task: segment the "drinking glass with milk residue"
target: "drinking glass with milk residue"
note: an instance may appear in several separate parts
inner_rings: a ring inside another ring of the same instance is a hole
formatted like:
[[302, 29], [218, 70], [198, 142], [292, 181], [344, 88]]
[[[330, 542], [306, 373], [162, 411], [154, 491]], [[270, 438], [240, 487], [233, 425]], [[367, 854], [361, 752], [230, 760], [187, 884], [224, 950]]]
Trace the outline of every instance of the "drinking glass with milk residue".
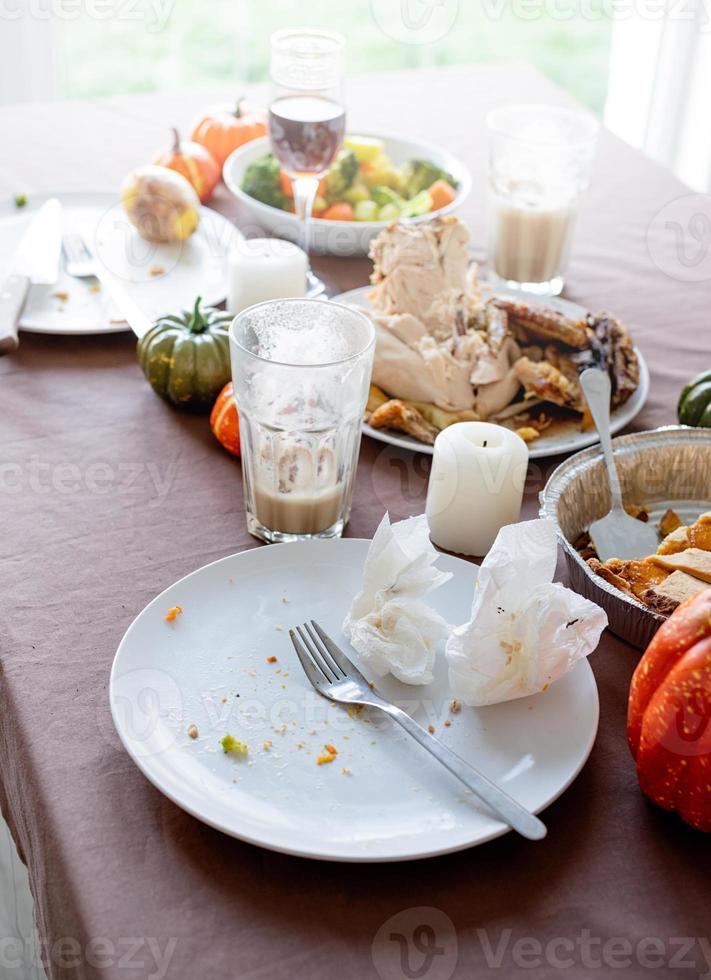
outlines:
[[373, 323], [361, 311], [334, 303], [307, 299], [289, 299], [266, 302], [250, 307], [237, 316], [229, 329], [234, 392], [239, 415], [242, 466], [248, 531], [266, 542], [276, 542], [340, 536], [349, 516], [364, 413], [372, 368], [375, 338]]
[[509, 105], [494, 110], [488, 114], [490, 215], [489, 220], [490, 262], [496, 277], [508, 286], [542, 295], [557, 295], [562, 291], [580, 199], [588, 184], [591, 164], [599, 127], [597, 121], [588, 114], [548, 105]]

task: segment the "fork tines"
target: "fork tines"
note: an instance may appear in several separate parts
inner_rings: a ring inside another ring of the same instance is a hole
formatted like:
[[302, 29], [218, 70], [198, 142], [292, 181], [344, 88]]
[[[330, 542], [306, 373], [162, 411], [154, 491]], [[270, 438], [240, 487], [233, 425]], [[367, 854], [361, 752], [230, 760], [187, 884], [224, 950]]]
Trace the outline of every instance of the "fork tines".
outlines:
[[[310, 680], [315, 684], [325, 682], [330, 684], [343, 679], [348, 675], [348, 668], [338, 663], [338, 660], [347, 660], [333, 642], [321, 629], [315, 621], [311, 621], [288, 631], [301, 663]], [[314, 668], [319, 672], [314, 679]]]

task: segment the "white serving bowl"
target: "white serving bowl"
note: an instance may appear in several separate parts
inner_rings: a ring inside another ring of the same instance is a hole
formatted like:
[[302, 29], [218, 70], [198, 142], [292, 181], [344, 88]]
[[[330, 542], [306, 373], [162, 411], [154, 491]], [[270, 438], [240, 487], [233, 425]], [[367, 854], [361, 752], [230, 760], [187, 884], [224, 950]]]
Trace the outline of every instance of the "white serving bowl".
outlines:
[[[254, 220], [255, 226], [273, 236], [287, 239], [298, 243], [300, 238], [299, 220], [294, 215], [256, 200], [242, 190], [241, 185], [247, 167], [270, 150], [270, 141], [267, 136], [248, 143], [234, 151], [226, 160], [223, 169], [223, 179], [229, 190], [249, 211]], [[387, 137], [377, 134], [357, 134], [384, 141], [388, 155], [397, 167], [410, 159], [425, 159], [447, 171], [459, 183], [455, 200], [445, 207], [416, 218], [406, 219], [408, 223], [421, 223], [456, 210], [469, 193], [471, 186], [471, 173], [460, 160], [446, 151], [426, 143], [392, 136]], [[315, 218], [311, 225], [310, 250], [316, 254], [343, 256], [367, 255], [370, 241], [392, 222], [384, 221], [337, 221]], [[242, 227], [242, 232], [250, 232], [247, 228]]]

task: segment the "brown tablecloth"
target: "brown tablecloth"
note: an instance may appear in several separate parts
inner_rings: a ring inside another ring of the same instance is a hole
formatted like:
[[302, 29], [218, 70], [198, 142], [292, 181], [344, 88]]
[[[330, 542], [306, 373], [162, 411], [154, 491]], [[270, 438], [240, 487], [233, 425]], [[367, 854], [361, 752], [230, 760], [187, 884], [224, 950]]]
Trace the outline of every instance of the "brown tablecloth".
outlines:
[[[696, 977], [707, 969], [710, 894], [708, 840], [643, 801], [625, 741], [626, 695], [638, 653], [609, 634], [592, 659], [601, 697], [601, 729], [589, 763], [570, 789], [545, 813], [550, 835], [543, 844], [527, 843], [512, 834], [480, 848], [432, 861], [388, 866], [327, 865], [270, 853], [223, 836], [182, 812], [146, 782], [117, 742], [108, 712], [107, 681], [116, 646], [133, 616], [160, 590], [202, 564], [255, 544], [245, 530], [239, 468], [215, 443], [204, 419], [182, 416], [158, 400], [140, 375], [131, 335], [73, 339], [24, 335], [18, 354], [0, 360], [0, 475], [2, 579], [0, 629], [0, 802], [29, 870], [48, 967], [52, 978], [301, 978], [346, 979], [553, 976], [567, 963], [567, 976], [643, 976], [656, 964], [660, 976]], [[709, 282], [684, 284], [688, 269], [660, 210], [688, 192], [670, 175], [608, 135], [602, 137], [594, 184], [581, 215], [567, 294], [594, 309], [610, 308], [627, 321], [652, 370], [652, 394], [635, 427], [648, 428], [674, 421], [675, 395], [687, 377], [710, 363]], [[3, 156], [0, 162], [0, 191], [114, 186], [126, 170], [148, 158], [168, 123], [189, 121], [201, 101], [195, 95], [2, 109]], [[471, 165], [476, 190], [462, 211], [483, 256], [484, 111], [508, 99], [564, 99], [552, 85], [525, 68], [437, 69], [352, 80], [348, 101], [353, 128], [398, 131], [446, 145]], [[364, 440], [349, 535], [370, 536], [386, 507], [397, 517], [422, 511], [428, 466], [425, 459]], [[316, 263], [337, 289], [365, 283], [367, 262], [333, 260]], [[538, 492], [555, 461], [531, 465], [524, 514], [535, 515]], [[224, 188], [215, 205], [234, 214]]]

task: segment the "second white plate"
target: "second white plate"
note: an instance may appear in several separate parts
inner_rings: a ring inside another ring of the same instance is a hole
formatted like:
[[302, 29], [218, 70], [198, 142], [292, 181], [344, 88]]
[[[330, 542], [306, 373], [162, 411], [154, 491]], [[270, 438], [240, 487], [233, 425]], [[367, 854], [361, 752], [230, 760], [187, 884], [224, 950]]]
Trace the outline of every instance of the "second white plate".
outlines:
[[[128, 222], [117, 193], [108, 191], [71, 191], [48, 195], [32, 195], [27, 205], [19, 209], [10, 201], [0, 202], [0, 279], [3, 274], [30, 218], [49, 196], [56, 196], [62, 204], [62, 233], [79, 232], [95, 254], [122, 283], [128, 293], [150, 318], [192, 307], [199, 294], [205, 307], [225, 300], [227, 279], [227, 255], [232, 243], [242, 237], [237, 228], [219, 213], [209, 208], [201, 207], [199, 228], [190, 239], [178, 246], [145, 242]], [[24, 331], [67, 335], [114, 333], [130, 329], [103, 291], [90, 280], [82, 280], [68, 276], [61, 261], [58, 279], [52, 286], [32, 286], [19, 324]]]
[[[573, 453], [599, 442], [596, 430], [584, 432], [566, 431], [549, 436], [543, 435], [529, 445], [529, 459], [535, 459], [555, 455]], [[611, 431], [613, 435], [617, 434], [639, 414], [648, 396], [650, 380], [647, 365], [639, 349], [635, 347], [640, 366], [640, 382], [637, 389], [626, 403], [611, 413]], [[364, 422], [363, 433], [378, 441], [398, 447], [432, 455], [433, 446], [422, 443], [407, 435], [381, 429], [375, 429]], [[331, 297], [336, 302], [356, 305], [366, 309], [371, 308], [367, 296], [372, 287], [364, 286]], [[545, 298], [545, 304], [575, 318], [586, 315], [584, 309], [579, 305], [560, 297]], [[498, 291], [519, 298], [523, 297], [535, 305], [536, 299], [527, 294], [504, 289]]]
[[[233, 555], [193, 572], [154, 599], [129, 627], [117, 651], [110, 679], [110, 701], [114, 722], [127, 751], [147, 778], [170, 799], [197, 818], [233, 836], [267, 848], [313, 858], [361, 862], [406, 860], [456, 851], [498, 837], [508, 829], [404, 733], [376, 713], [359, 716], [316, 695], [304, 674], [288, 638], [287, 628], [314, 617], [348, 651], [352, 650], [339, 629], [352, 597], [360, 590], [368, 540], [349, 539], [274, 545]], [[586, 660], [540, 695], [495, 706], [451, 713], [446, 665], [441, 655], [433, 684], [414, 688], [388, 678], [376, 681], [379, 689], [425, 725], [432, 724], [440, 738], [531, 810], [540, 811], [565, 790], [586, 762], [598, 724], [598, 696], [592, 672]], [[452, 624], [468, 619], [477, 568], [462, 559], [442, 555], [439, 565], [455, 577], [432, 596], [434, 606]], [[235, 759], [223, 753], [219, 741], [227, 732], [249, 744], [248, 758]], [[327, 742], [338, 749], [332, 764], [316, 764]], [[177, 604], [184, 610], [173, 622], [165, 622], [166, 611]], [[190, 725], [198, 727], [195, 741], [187, 733]]]

